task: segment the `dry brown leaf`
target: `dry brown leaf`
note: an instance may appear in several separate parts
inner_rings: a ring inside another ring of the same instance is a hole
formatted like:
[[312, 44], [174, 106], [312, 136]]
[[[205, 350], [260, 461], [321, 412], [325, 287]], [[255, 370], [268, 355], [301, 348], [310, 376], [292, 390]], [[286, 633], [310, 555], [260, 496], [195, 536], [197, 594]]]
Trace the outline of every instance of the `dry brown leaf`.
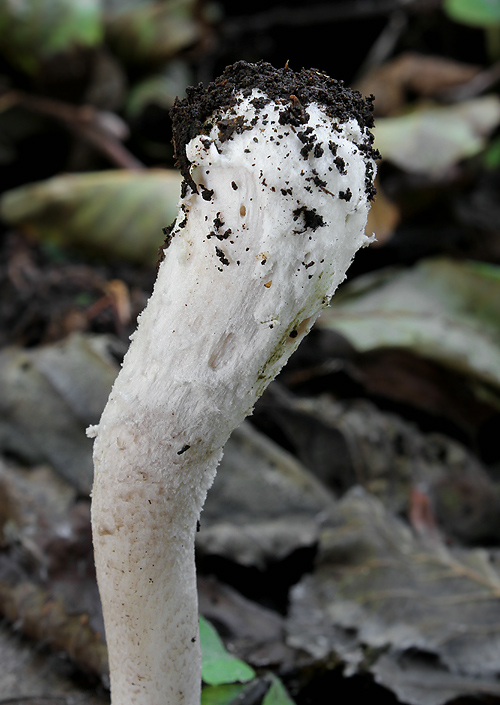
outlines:
[[214, 484], [208, 495], [201, 519], [201, 529], [197, 536], [196, 546], [200, 555], [219, 555], [240, 564], [265, 569], [267, 565], [285, 558], [300, 548], [313, 547], [317, 539], [318, 525], [317, 516], [328, 507], [332, 497], [331, 492], [305, 470], [301, 463], [264, 435], [257, 432], [248, 422], [244, 422], [235, 431], [226, 445]]
[[408, 96], [431, 97], [436, 96], [452, 88], [470, 81], [479, 73], [481, 67], [466, 64], [436, 56], [426, 56], [414, 53], [403, 53], [393, 60], [371, 71], [357, 84], [357, 88], [365, 95], [375, 94], [375, 114], [379, 116], [390, 115], [401, 111], [408, 101]]
[[30, 464], [47, 462], [63, 477], [85, 494], [89, 495], [93, 474], [91, 453], [93, 444], [85, 435], [86, 427], [98, 421], [117, 372], [117, 365], [109, 353], [106, 340], [111, 344], [112, 338], [75, 334], [60, 342], [28, 350], [13, 347], [0, 350], [0, 381], [2, 388], [0, 403], [0, 449]]
[[34, 649], [31, 643], [19, 634], [15, 634], [10, 626], [6, 624], [0, 627], [0, 652], [2, 697], [1, 702], [6, 705], [109, 705], [109, 698], [103, 693], [98, 693], [89, 688], [83, 688], [81, 682], [75, 681], [73, 667], [61, 656], [42, 648]]
[[[388, 512], [379, 501], [358, 488], [347, 496], [334, 510], [321, 535], [316, 568], [313, 574], [305, 577], [292, 590], [290, 616], [288, 622], [290, 646], [302, 649], [316, 659], [342, 658], [352, 673], [369, 671], [377, 673], [378, 660], [388, 656], [397, 660], [404, 656], [419, 657], [431, 671], [435, 679], [446, 677], [446, 687], [408, 691], [405, 701], [414, 705], [436, 705], [446, 703], [451, 695], [498, 694], [500, 631], [500, 575], [486, 550], [452, 550], [438, 540], [430, 543], [415, 537], [407, 526]], [[385, 670], [379, 677], [386, 687], [397, 689], [402, 674]], [[407, 684], [422, 671], [407, 664]]]
[[376, 239], [372, 246], [380, 246], [390, 239], [401, 219], [401, 214], [398, 206], [387, 198], [378, 180], [376, 181], [377, 195], [369, 211], [367, 224], [365, 230], [368, 235], [374, 234]]

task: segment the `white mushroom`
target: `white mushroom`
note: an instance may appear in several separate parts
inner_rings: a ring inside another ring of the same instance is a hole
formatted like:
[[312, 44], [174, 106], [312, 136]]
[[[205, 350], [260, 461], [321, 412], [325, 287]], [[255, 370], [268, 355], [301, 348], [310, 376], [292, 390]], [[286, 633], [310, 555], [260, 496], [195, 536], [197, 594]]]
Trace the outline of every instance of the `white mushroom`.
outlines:
[[93, 427], [95, 472], [92, 509], [95, 556], [110, 662], [112, 705], [200, 705], [201, 666], [193, 542], [199, 516], [227, 440], [233, 429], [252, 411], [254, 404], [308, 331], [346, 273], [356, 251], [369, 241], [364, 233], [375, 168], [372, 144], [370, 102], [315, 70], [294, 71], [241, 62], [228, 69], [209, 89], [195, 88], [173, 109], [174, 145], [185, 179], [178, 217], [170, 230], [153, 295], [144, 311], [98, 427]]

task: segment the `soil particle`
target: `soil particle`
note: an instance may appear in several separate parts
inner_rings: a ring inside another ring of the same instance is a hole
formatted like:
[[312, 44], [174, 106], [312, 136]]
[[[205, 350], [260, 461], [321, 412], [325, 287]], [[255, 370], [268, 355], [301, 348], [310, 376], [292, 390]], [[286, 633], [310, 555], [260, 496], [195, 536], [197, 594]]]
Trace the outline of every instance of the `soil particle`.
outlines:
[[221, 218], [221, 213], [219, 212], [217, 212], [217, 214], [213, 222], [214, 226], [216, 229], [220, 229], [224, 226], [224, 222]]
[[338, 170], [341, 175], [345, 175], [347, 173], [344, 159], [341, 157], [337, 157], [333, 160]]
[[230, 263], [223, 250], [216, 246], [215, 248], [217, 256], [223, 265], [228, 266]]
[[202, 197], [204, 200], [209, 201], [211, 200], [214, 194], [214, 190], [206, 188], [204, 185], [200, 184], [200, 189]]
[[165, 257], [165, 253], [164, 250], [168, 248], [172, 239], [172, 231], [174, 227], [175, 221], [170, 225], [163, 228], [162, 227], [162, 231], [165, 237], [164, 243], [162, 245], [159, 249], [158, 254], [158, 266]]
[[[296, 221], [302, 217], [305, 228], [305, 230], [310, 229], [314, 231], [319, 227], [323, 227], [325, 224], [323, 217], [317, 213], [315, 209], [308, 209], [304, 206], [302, 206], [293, 211], [294, 221]], [[299, 231], [293, 231], [297, 234], [305, 231], [303, 230]]]

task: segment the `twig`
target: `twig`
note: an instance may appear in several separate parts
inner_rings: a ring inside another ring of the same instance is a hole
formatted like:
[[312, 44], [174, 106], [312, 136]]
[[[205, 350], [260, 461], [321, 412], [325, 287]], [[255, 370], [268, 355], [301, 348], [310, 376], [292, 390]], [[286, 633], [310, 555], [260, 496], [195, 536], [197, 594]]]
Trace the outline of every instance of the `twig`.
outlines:
[[389, 14], [415, 4], [419, 0], [385, 0], [375, 3], [371, 0], [350, 0], [340, 3], [327, 3], [291, 8], [283, 6], [250, 15], [241, 16], [223, 23], [222, 30], [226, 35], [232, 36], [246, 33], [263, 31], [276, 26], [307, 26], [331, 22], [344, 21], [355, 18], [364, 18]]
[[390, 14], [387, 23], [373, 44], [357, 73], [357, 81], [370, 71], [382, 65], [392, 53], [401, 35], [408, 25], [408, 14], [399, 9]]
[[126, 149], [120, 140], [127, 135], [128, 129], [125, 123], [120, 120], [118, 116], [100, 111], [89, 105], [77, 106], [48, 98], [31, 95], [18, 91], [11, 91], [0, 97], [0, 113], [16, 106], [20, 106], [30, 111], [56, 119], [63, 123], [65, 127], [106, 155], [109, 160], [117, 166], [131, 170], [143, 170], [146, 166], [141, 162]]
[[448, 89], [440, 94], [440, 98], [448, 102], [461, 102], [476, 97], [492, 87], [500, 80], [500, 61], [496, 63], [484, 70], [479, 72], [470, 80], [458, 86]]
[[76, 615], [67, 613], [62, 601], [53, 597], [45, 590], [30, 582], [20, 582], [13, 586], [0, 581], [0, 612], [9, 622], [18, 624], [23, 634], [30, 638], [43, 642], [53, 651], [62, 651], [84, 671], [98, 675], [102, 679], [106, 679], [108, 670], [107, 652], [105, 644], [100, 635], [91, 628], [85, 615]]

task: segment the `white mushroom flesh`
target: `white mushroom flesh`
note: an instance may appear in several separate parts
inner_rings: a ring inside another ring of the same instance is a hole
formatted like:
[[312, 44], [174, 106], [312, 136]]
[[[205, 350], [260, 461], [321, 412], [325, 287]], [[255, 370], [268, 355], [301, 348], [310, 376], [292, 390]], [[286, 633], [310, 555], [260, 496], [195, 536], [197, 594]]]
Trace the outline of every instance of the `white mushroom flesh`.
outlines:
[[[363, 148], [368, 133], [354, 118], [342, 124], [327, 116], [319, 104], [307, 105], [308, 120], [300, 127], [279, 123], [281, 105], [273, 101], [262, 107], [254, 107], [263, 94], [255, 89], [251, 95], [238, 95], [234, 108], [218, 115], [211, 129], [191, 140], [185, 147], [198, 193], [186, 189], [156, 283], [98, 427], [90, 430], [95, 439], [95, 478], [92, 515], [97, 573], [102, 600], [109, 654], [113, 705], [200, 705], [200, 654], [194, 557], [194, 539], [198, 519], [225, 443], [234, 428], [251, 412], [256, 401], [299, 344], [344, 277], [356, 251], [370, 241], [364, 232], [369, 205], [366, 190], [367, 162], [374, 173], [373, 159]], [[219, 122], [242, 118], [246, 128], [221, 138]]]

